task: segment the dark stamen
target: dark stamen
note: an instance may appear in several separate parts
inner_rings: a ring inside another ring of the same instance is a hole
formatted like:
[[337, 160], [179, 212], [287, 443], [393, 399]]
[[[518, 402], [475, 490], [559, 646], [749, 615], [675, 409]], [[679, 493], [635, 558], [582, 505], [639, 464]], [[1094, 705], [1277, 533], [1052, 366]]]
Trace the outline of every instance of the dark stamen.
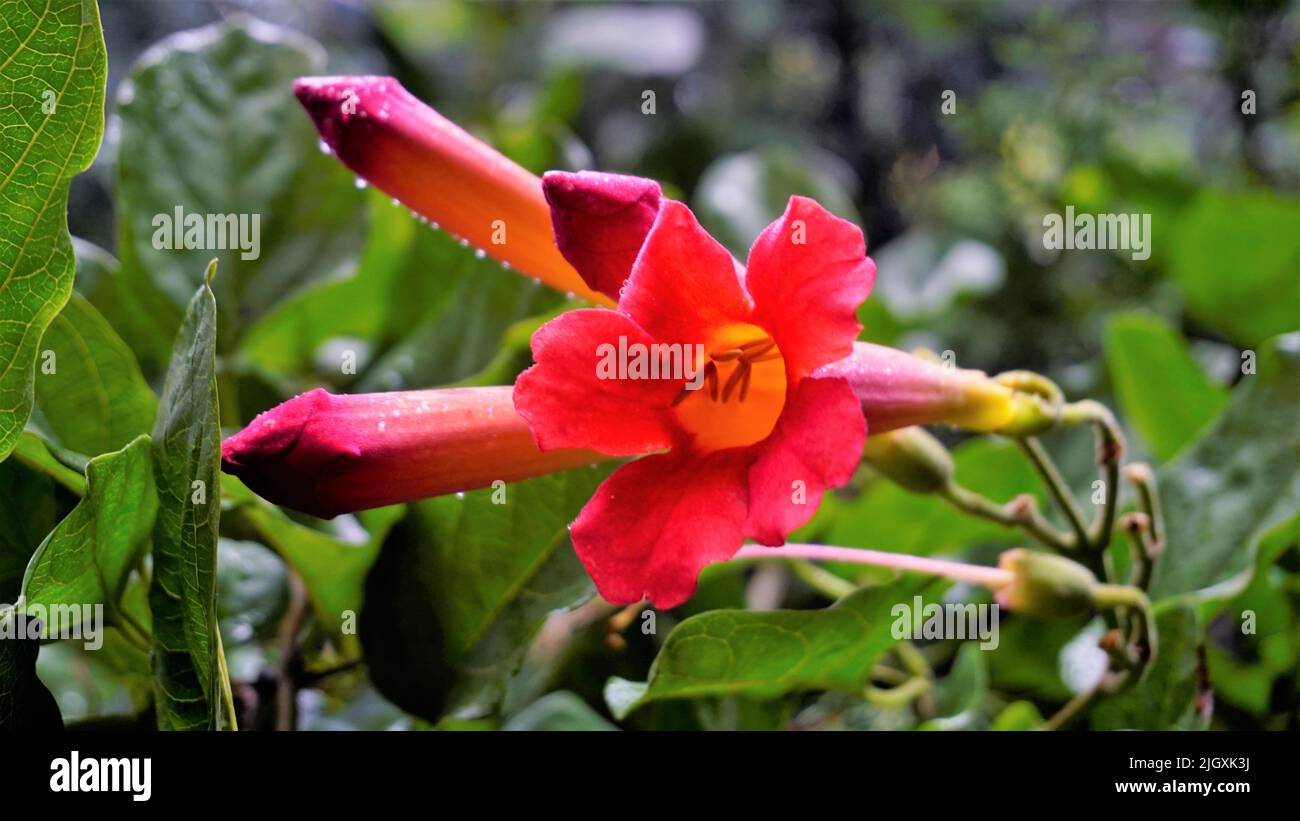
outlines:
[[734, 390], [739, 384], [742, 378], [751, 371], [748, 361], [742, 360], [738, 364], [729, 377], [723, 389], [722, 396], [722, 402], [725, 404]]
[[763, 339], [742, 345], [739, 350], [743, 352], [745, 359], [751, 359], [764, 354], [770, 350], [775, 346], [775, 341], [770, 339]]

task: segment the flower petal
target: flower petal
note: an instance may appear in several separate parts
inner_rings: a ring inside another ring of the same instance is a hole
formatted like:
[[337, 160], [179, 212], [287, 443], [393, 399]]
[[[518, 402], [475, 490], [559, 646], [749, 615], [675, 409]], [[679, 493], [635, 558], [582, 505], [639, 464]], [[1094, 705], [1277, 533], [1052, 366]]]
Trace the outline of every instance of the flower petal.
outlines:
[[611, 347], [617, 351], [622, 336], [628, 346], [653, 344], [653, 340], [630, 319], [614, 310], [583, 309], [567, 312], [540, 327], [531, 338], [535, 364], [517, 378], [514, 390], [515, 408], [527, 421], [541, 450], [572, 447], [593, 449], [609, 455], [638, 455], [668, 448], [673, 444], [675, 427], [669, 418], [670, 403], [682, 388], [683, 380], [655, 379], [601, 378], [605, 371], [600, 367]]
[[741, 528], [746, 516], [745, 472], [751, 457], [744, 449], [731, 449], [700, 458], [681, 449], [665, 454], [645, 457], [620, 468], [600, 486], [570, 529], [574, 548], [603, 597], [614, 604], [629, 604], [647, 598], [658, 608], [672, 608], [684, 602], [695, 590], [700, 569], [708, 564], [729, 559], [744, 543]]
[[867, 428], [859, 402], [845, 379], [804, 379], [793, 392], [774, 432], [756, 448], [758, 455], [748, 473], [749, 514], [745, 524], [745, 535], [769, 547], [783, 544], [787, 535], [810, 520], [817, 509], [824, 489], [840, 486], [849, 481], [861, 457]]
[[861, 327], [856, 318], [856, 310], [867, 297], [875, 280], [875, 264], [865, 256], [865, 243], [859, 227], [836, 217], [809, 198], [792, 196], [785, 213], [762, 232], [750, 250], [745, 285], [755, 304], [755, 322], [772, 334], [782, 352], [792, 383], [818, 367], [849, 355]]
[[720, 327], [748, 321], [753, 308], [740, 282], [732, 256], [701, 227], [688, 207], [678, 202], [666, 199], [634, 265], [619, 302], [619, 310], [630, 316], [658, 341], [677, 344], [708, 343], [712, 334]]
[[550, 207], [556, 245], [563, 256], [576, 269], [588, 286], [616, 300], [658, 212], [662, 199], [660, 187], [657, 182], [645, 178], [585, 171], [576, 173], [552, 171], [543, 175], [543, 190]]

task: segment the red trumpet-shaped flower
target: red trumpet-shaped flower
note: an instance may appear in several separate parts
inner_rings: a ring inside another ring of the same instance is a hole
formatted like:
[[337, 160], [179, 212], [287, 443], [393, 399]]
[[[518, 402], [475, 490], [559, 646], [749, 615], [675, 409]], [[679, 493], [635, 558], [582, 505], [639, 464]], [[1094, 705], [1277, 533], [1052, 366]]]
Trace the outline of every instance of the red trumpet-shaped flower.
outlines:
[[[617, 310], [573, 310], [542, 327], [533, 337], [534, 365], [515, 383], [514, 402], [542, 449], [588, 448], [614, 456], [653, 453], [622, 467], [604, 483], [570, 528], [574, 546], [605, 599], [627, 603], [647, 597], [660, 607], [673, 607], [691, 596], [701, 567], [733, 556], [747, 537], [774, 546], [813, 515], [824, 490], [847, 482], [859, 460], [867, 429], [860, 403], [846, 379], [809, 377], [815, 369], [850, 355], [859, 330], [855, 311], [870, 291], [875, 272], [859, 229], [806, 198], [792, 197], [785, 214], [760, 234], [741, 273], [730, 254], [702, 229], [686, 205], [659, 197], [654, 183], [593, 174], [571, 175], [552, 172], [543, 179], [560, 249], [592, 288], [618, 297]], [[657, 368], [659, 378], [640, 378], [645, 368], [608, 369], [606, 360], [614, 351], [646, 351], [666, 362], [676, 356], [686, 368]]]

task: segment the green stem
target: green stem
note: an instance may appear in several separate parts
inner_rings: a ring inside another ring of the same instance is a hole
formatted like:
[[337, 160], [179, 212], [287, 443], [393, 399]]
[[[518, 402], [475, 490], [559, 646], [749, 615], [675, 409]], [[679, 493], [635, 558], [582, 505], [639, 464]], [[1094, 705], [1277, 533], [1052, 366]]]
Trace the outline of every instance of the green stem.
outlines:
[[1060, 552], [1068, 552], [1071, 548], [1070, 536], [1058, 530], [1040, 513], [1035, 505], [1023, 505], [1020, 511], [1014, 510], [1008, 505], [1000, 505], [988, 498], [950, 480], [937, 494], [958, 509], [966, 513], [993, 521], [1004, 526], [1020, 528], [1044, 544]]
[[221, 690], [221, 696], [228, 730], [234, 731], [238, 730], [238, 725], [229, 675], [220, 631], [219, 627], [215, 630], [216, 642], [216, 653], [217, 657]]
[[1154, 613], [1151, 603], [1145, 592], [1137, 587], [1126, 585], [1102, 584], [1094, 588], [1092, 595], [1093, 605], [1104, 612], [1125, 609], [1131, 614], [1129, 643], [1144, 649], [1137, 660], [1137, 673], [1140, 674], [1155, 656], [1157, 638]]
[[1083, 515], [1058, 469], [1039, 441], [1033, 437], [1025, 437], [1016, 440], [1024, 450], [1047, 487], [1053, 498], [1066, 516], [1075, 537], [1074, 546], [1085, 550], [1088, 544], [1088, 535]]
[[793, 574], [825, 597], [834, 601], [844, 597], [858, 589], [856, 585], [805, 559], [795, 559], [788, 562]]
[[1093, 687], [1076, 695], [1059, 710], [1043, 723], [1040, 729], [1050, 731], [1059, 730], [1065, 726], [1085, 709], [1096, 697], [1100, 692], [1100, 687]]
[[1093, 425], [1095, 430], [1097, 461], [1104, 486], [1104, 500], [1098, 509], [1090, 530], [1088, 542], [1091, 550], [1102, 551], [1109, 545], [1112, 536], [1118, 501], [1120, 463], [1125, 449], [1123, 434], [1112, 412], [1104, 405], [1093, 400], [1083, 400], [1063, 406], [1061, 416], [1062, 424], [1074, 424], [1087, 423]]
[[1157, 555], [1163, 547], [1164, 529], [1161, 506], [1154, 473], [1148, 465], [1141, 463], [1134, 463], [1124, 467], [1124, 476], [1134, 485], [1138, 492], [1140, 509], [1149, 517], [1149, 534], [1152, 547]]
[[1156, 549], [1152, 541], [1150, 518], [1144, 513], [1130, 513], [1121, 518], [1120, 522], [1130, 541], [1133, 564], [1130, 585], [1143, 590], [1148, 589], [1153, 572]]
[[933, 670], [929, 662], [921, 651], [908, 641], [898, 641], [893, 648], [895, 653], [902, 664], [913, 676], [931, 679], [933, 678]]
[[903, 707], [921, 697], [931, 689], [933, 683], [928, 679], [915, 677], [895, 687], [889, 688], [880, 688], [868, 684], [864, 690], [864, 696], [867, 701], [876, 706], [893, 709]]

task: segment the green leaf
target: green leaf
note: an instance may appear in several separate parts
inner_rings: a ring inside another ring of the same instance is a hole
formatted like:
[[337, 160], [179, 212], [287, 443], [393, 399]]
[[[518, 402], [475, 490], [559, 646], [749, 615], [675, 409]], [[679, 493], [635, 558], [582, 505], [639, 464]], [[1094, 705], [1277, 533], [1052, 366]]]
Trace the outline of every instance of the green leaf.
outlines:
[[1106, 361], [1124, 420], [1132, 425], [1160, 463], [1169, 459], [1219, 413], [1227, 402], [1227, 391], [1211, 382], [1191, 355], [1178, 332], [1158, 316], [1145, 312], [1127, 312], [1113, 315], [1106, 324], [1104, 339]]
[[[370, 202], [371, 225], [368, 243], [354, 277], [322, 283], [287, 300], [251, 326], [239, 350], [241, 365], [272, 377], [286, 393], [296, 393], [323, 380], [336, 387], [365, 391], [421, 387], [459, 382], [491, 366], [494, 384], [508, 383], [530, 361], [526, 344], [539, 317], [570, 304], [559, 294], [459, 245], [450, 235], [419, 223], [405, 208], [377, 195]], [[343, 369], [345, 352], [355, 355], [356, 370]], [[514, 348], [522, 337], [522, 349]]]
[[23, 432], [13, 453], [15, 460], [37, 472], [48, 477], [78, 496], [85, 495], [85, 479], [81, 471], [73, 469], [70, 465], [51, 449], [50, 444], [35, 432], [28, 430]]
[[935, 713], [936, 717], [922, 725], [919, 729], [948, 730], [970, 729], [979, 718], [978, 711], [987, 693], [989, 677], [985, 661], [985, 654], [977, 642], [965, 642], [959, 649], [951, 670], [941, 681], [938, 689]]
[[105, 49], [94, 0], [49, 0], [38, 10], [33, 3], [0, 3], [0, 81], [4, 102], [0, 107], [0, 230], [0, 460], [14, 449], [34, 402], [34, 367], [45, 330], [71, 293], [74, 276], [74, 259], [66, 222], [68, 188], [72, 177], [89, 167], [98, 150], [103, 130], [103, 101], [106, 78]]
[[1183, 213], [1170, 240], [1172, 248], [1171, 272], [1184, 290], [1191, 312], [1204, 322], [1224, 331], [1241, 345], [1255, 345], [1273, 335], [1300, 330], [1300, 234], [1300, 199], [1261, 192], [1233, 195], [1206, 190]]
[[360, 635], [374, 683], [385, 696], [409, 712], [436, 722], [445, 714], [457, 718], [478, 718], [488, 713], [501, 701], [508, 677], [516, 670], [533, 636], [549, 612], [575, 606], [590, 597], [593, 587], [572, 549], [566, 528], [612, 468], [607, 465], [559, 473], [506, 487], [432, 499], [408, 507], [409, 515], [392, 530], [366, 581], [365, 604], [360, 621]]
[[[194, 296], [177, 337], [153, 432], [153, 458], [160, 505], [153, 533], [153, 580], [148, 596], [154, 624], [155, 695], [159, 726], [164, 729], [215, 728], [220, 686], [217, 641], [215, 572], [219, 527], [220, 501], [219, 467], [220, 445], [215, 364], [217, 309], [214, 295], [205, 280]], [[208, 269], [209, 279], [215, 271], [215, 261]]]
[[[220, 257], [223, 275], [217, 282], [222, 350], [235, 348], [242, 323], [257, 317], [300, 288], [350, 273], [360, 251], [365, 223], [362, 196], [345, 170], [318, 150], [316, 131], [292, 95], [293, 79], [322, 72], [325, 55], [317, 44], [298, 34], [244, 17], [181, 33], [154, 46], [124, 82], [116, 103], [122, 133], [118, 158], [120, 298], [137, 325], [157, 325], [168, 335], [177, 327], [204, 265], [212, 256]], [[201, 250], [186, 240], [176, 248], [176, 209], [185, 218], [213, 219], [234, 214], [242, 227], [204, 237]], [[164, 362], [168, 336], [154, 335], [155, 349], [141, 355]]]
[[1093, 711], [1090, 720], [1093, 729], [1135, 729], [1142, 730], [1203, 729], [1195, 709], [1198, 689], [1198, 655], [1199, 631], [1195, 610], [1188, 604], [1170, 603], [1158, 609], [1156, 624], [1159, 640], [1158, 654], [1144, 678], [1129, 689], [1101, 701]]
[[783, 610], [761, 612], [738, 610], [715, 610], [685, 620], [670, 633], [652, 665], [647, 682], [634, 682], [613, 677], [606, 686], [605, 697], [613, 715], [621, 720], [637, 708], [656, 700], [728, 695], [771, 698], [795, 691], [834, 689], [860, 692], [875, 661], [895, 640], [892, 634], [894, 605], [913, 606], [913, 596], [935, 595], [944, 584], [924, 577], [908, 576], [885, 586], [859, 589], [827, 609], [807, 611]]
[[37, 377], [36, 396], [46, 426], [58, 439], [60, 445], [83, 454], [94, 455], [120, 449], [137, 436], [149, 431], [157, 409], [157, 400], [141, 373], [132, 352], [95, 308], [80, 295], [73, 293], [63, 310], [46, 331], [42, 357], [52, 362], [49, 371], [42, 365]]
[[481, 259], [441, 231], [420, 231], [404, 266], [399, 283], [422, 283], [402, 285], [395, 300], [398, 305], [411, 304], [414, 293], [423, 311], [391, 316], [388, 321], [406, 333], [358, 381], [357, 389], [366, 391], [426, 387], [454, 382], [472, 376], [493, 361], [509, 328], [518, 321], [552, 310], [565, 303], [563, 296], [541, 284], [507, 271], [489, 258]]
[[87, 494], [40, 545], [27, 568], [22, 584], [26, 607], [103, 603], [110, 618], [115, 613], [130, 571], [138, 563], [154, 523], [158, 506], [153, 477], [149, 437], [143, 434], [121, 450], [91, 459], [86, 468]]
[[352, 613], [353, 621], [362, 608], [365, 577], [391, 528], [405, 512], [401, 506], [391, 506], [357, 514], [367, 531], [366, 541], [353, 543], [293, 521], [278, 508], [257, 497], [234, 476], [222, 475], [223, 495], [235, 504], [234, 515], [253, 529], [260, 540], [270, 547], [302, 577], [318, 621], [328, 631], [339, 638], [347, 624], [345, 615]]
[[608, 722], [573, 692], [560, 691], [542, 697], [510, 719], [501, 729], [508, 731], [614, 731], [618, 728]]
[[[17, 731], [41, 731], [60, 730], [63, 726], [59, 708], [53, 696], [36, 675], [35, 666], [41, 643], [35, 638], [6, 637], [0, 639], [0, 732]], [[15, 619], [12, 611], [0, 611], [0, 635], [5, 633], [4, 619]]]
[[[428, 292], [423, 288], [441, 273], [437, 266], [417, 271], [407, 263], [416, 242], [416, 230], [427, 231], [406, 208], [392, 203], [383, 193], [371, 190], [368, 202], [369, 228], [365, 247], [353, 276], [319, 283], [288, 298], [251, 324], [240, 344], [241, 363], [275, 374], [311, 374], [316, 368], [322, 345], [332, 338], [359, 340], [376, 351], [394, 342], [412, 322], [411, 312], [439, 298], [437, 289]], [[321, 368], [318, 376], [338, 378], [342, 373], [337, 360], [328, 370]]]
[[1300, 655], [1300, 616], [1289, 602], [1286, 586], [1294, 577], [1278, 568], [1256, 574], [1250, 585], [1222, 608], [1207, 640], [1207, 662], [1216, 700], [1253, 713], [1261, 717], [1267, 714], [1276, 695], [1285, 691], [1276, 679], [1294, 674]]
[[1300, 404], [1300, 332], [1271, 340], [1258, 350], [1257, 373], [1243, 376], [1223, 414], [1196, 441], [1160, 471], [1159, 482], [1167, 529], [1166, 548], [1156, 564], [1151, 591], [1156, 599], [1200, 590], [1228, 579], [1254, 565], [1256, 544], [1265, 533], [1292, 517], [1300, 506], [1300, 427], [1296, 423], [1296, 409]]

